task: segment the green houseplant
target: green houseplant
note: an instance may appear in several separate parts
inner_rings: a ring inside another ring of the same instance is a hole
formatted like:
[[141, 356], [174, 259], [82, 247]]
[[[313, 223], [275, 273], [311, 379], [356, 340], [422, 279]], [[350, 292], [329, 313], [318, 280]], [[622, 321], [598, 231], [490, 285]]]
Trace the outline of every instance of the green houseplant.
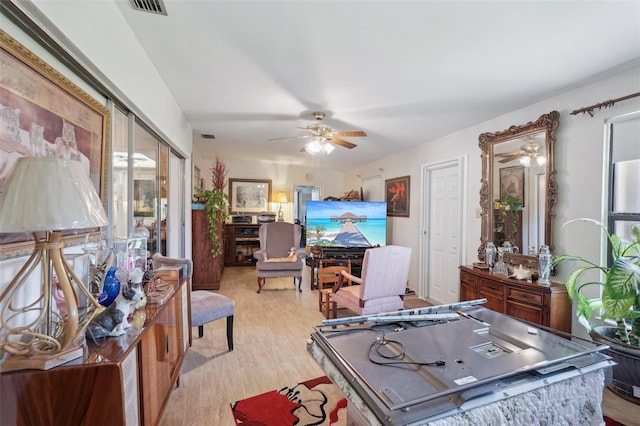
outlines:
[[[521, 201], [516, 197], [509, 194], [504, 194], [501, 198], [496, 200], [496, 204], [498, 206], [498, 225], [503, 227], [505, 234], [505, 239], [514, 245], [516, 244], [515, 237], [516, 236], [519, 224], [519, 216], [518, 211], [521, 207]], [[505, 226], [508, 213], [511, 213], [511, 226], [507, 236]]]
[[210, 169], [212, 180], [212, 189], [203, 191], [202, 198], [205, 199], [205, 209], [208, 221], [208, 226], [211, 243], [211, 254], [214, 259], [218, 258], [223, 253], [224, 241], [224, 224], [228, 217], [228, 196], [224, 191], [226, 184], [225, 180], [228, 170], [224, 162], [217, 156], [213, 167]]
[[[640, 398], [634, 397], [633, 389], [640, 386], [640, 225], [633, 225], [632, 230], [632, 240], [626, 240], [615, 234], [610, 234], [605, 226], [598, 221], [586, 218], [579, 218], [567, 222], [563, 226], [576, 222], [588, 222], [600, 227], [607, 236], [610, 246], [610, 266], [598, 264], [579, 256], [565, 254], [557, 256], [551, 263], [551, 267], [567, 261], [578, 262], [578, 266], [571, 271], [565, 283], [569, 298], [576, 303], [576, 309], [579, 320], [594, 340], [603, 342], [610, 346], [608, 352], [618, 364], [614, 369], [612, 389], [626, 398], [640, 404]], [[600, 319], [603, 323], [607, 320], [613, 320], [617, 326], [597, 325], [593, 318], [594, 312], [601, 312]], [[593, 281], [585, 278], [591, 270], [600, 273], [601, 279]], [[594, 286], [600, 288], [599, 296], [591, 297], [586, 292]]]

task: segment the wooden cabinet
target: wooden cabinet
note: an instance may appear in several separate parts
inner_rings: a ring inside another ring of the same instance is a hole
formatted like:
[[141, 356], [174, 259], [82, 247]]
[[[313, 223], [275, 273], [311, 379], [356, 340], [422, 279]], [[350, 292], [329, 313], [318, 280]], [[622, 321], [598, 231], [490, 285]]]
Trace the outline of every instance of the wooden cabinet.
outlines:
[[566, 289], [563, 284], [554, 283], [548, 288], [537, 284], [496, 275], [484, 270], [476, 269], [470, 266], [461, 266], [460, 271], [460, 301], [474, 300], [480, 298], [486, 298], [487, 302], [484, 306], [497, 312], [504, 313], [511, 316], [548, 327], [567, 332], [571, 332], [571, 304], [568, 298]]
[[248, 266], [255, 265], [256, 261], [252, 253], [260, 249], [259, 234], [259, 229], [262, 224], [225, 224], [225, 256], [224, 260], [225, 266]]
[[[192, 210], [192, 257], [193, 263], [192, 286], [193, 290], [216, 290], [220, 288], [220, 282], [224, 264], [222, 255], [214, 259], [211, 254], [212, 248], [210, 237], [208, 221], [205, 210]], [[221, 228], [221, 232], [224, 232], [224, 228]]]
[[190, 317], [188, 306], [183, 299], [188, 297], [188, 280], [183, 280], [177, 287], [172, 297], [160, 305], [147, 305], [145, 325], [141, 329], [129, 328], [123, 336], [107, 338], [105, 342], [99, 345], [89, 341], [84, 357], [47, 371], [25, 370], [2, 373], [0, 385], [1, 426], [48, 424], [65, 425], [103, 425], [107, 426], [128, 425], [157, 425], [171, 393], [177, 381], [186, 350], [188, 337], [185, 333]]

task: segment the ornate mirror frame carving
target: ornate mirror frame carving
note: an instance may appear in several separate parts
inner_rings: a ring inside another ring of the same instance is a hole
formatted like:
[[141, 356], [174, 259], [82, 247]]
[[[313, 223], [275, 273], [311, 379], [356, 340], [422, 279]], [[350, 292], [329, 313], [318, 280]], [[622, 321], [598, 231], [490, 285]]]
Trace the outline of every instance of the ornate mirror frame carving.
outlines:
[[[481, 243], [478, 249], [478, 260], [485, 261], [485, 247], [487, 242], [492, 241], [493, 225], [493, 208], [492, 191], [494, 187], [494, 146], [498, 144], [537, 133], [544, 132], [545, 136], [545, 147], [547, 158], [545, 165], [545, 196], [544, 243], [553, 249], [552, 231], [558, 190], [556, 180], [556, 171], [554, 161], [555, 134], [559, 121], [560, 114], [557, 110], [541, 116], [535, 121], [519, 126], [514, 125], [503, 131], [492, 133], [483, 133], [479, 135], [479, 146], [481, 150], [482, 172], [480, 195], [481, 219]], [[526, 253], [526, 247], [520, 249]]]

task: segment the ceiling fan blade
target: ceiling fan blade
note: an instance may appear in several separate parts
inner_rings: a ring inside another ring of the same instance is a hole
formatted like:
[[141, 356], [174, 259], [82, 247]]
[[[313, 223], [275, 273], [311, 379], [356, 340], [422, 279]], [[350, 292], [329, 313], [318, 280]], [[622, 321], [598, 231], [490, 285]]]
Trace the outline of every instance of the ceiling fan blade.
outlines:
[[296, 136], [277, 138], [272, 138], [267, 140], [270, 141], [283, 140], [292, 139], [304, 139], [309, 138], [314, 136], [308, 135], [304, 135], [302, 136]]
[[335, 135], [333, 136], [346, 137], [364, 137], [368, 135], [363, 131], [340, 131], [342, 132], [338, 132], [332, 133]]
[[500, 154], [495, 154], [496, 157], [511, 157], [515, 158], [525, 154], [524, 152], [520, 151], [515, 151], [511, 152], [504, 152]]
[[335, 136], [335, 133], [332, 138], [328, 139], [329, 142], [349, 149], [355, 148], [357, 145], [347, 141]]

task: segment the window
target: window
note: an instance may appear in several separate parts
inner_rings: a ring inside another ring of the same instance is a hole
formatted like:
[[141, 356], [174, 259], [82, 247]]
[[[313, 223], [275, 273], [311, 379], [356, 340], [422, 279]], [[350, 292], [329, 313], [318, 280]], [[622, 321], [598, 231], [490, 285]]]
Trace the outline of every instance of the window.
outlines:
[[631, 229], [634, 224], [640, 224], [640, 163], [640, 144], [638, 140], [640, 133], [640, 111], [607, 120], [606, 125], [606, 130], [609, 152], [608, 172], [609, 176], [609, 195], [607, 209], [607, 223], [610, 233], [614, 233], [626, 239], [631, 239]]

